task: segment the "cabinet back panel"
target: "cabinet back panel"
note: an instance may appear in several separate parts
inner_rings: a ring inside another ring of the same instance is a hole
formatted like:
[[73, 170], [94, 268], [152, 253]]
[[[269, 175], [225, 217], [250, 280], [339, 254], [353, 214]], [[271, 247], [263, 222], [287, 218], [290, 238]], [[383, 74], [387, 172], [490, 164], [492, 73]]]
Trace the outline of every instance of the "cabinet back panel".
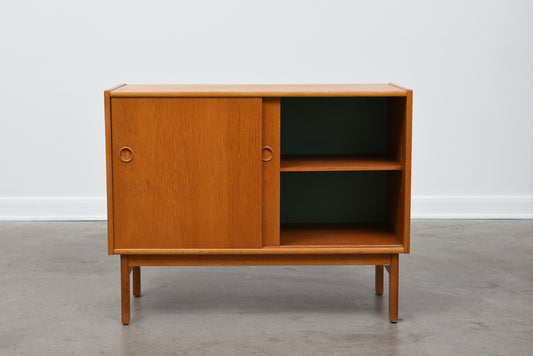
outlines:
[[281, 98], [281, 154], [286, 155], [341, 154], [387, 154], [387, 133], [388, 107], [389, 97], [367, 97], [329, 98], [322, 97], [318, 98]]
[[374, 171], [370, 172], [281, 172], [281, 223], [386, 223], [387, 179], [387, 172]]

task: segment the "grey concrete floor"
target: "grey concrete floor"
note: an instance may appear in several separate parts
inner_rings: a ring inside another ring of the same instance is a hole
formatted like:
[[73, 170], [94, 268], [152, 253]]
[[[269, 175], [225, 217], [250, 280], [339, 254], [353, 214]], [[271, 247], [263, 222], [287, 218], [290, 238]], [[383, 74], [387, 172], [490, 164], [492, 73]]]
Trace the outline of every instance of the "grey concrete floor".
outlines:
[[195, 267], [147, 267], [142, 270], [143, 297], [132, 299], [132, 324], [124, 327], [120, 322], [119, 257], [107, 255], [106, 224], [102, 222], [0, 222], [0, 354], [58, 355], [62, 354], [159, 355], [527, 355], [533, 355], [533, 220], [508, 221], [413, 221], [412, 226], [412, 252], [400, 257], [400, 279], [399, 324], [390, 324], [387, 318], [388, 290], [382, 298], [373, 294], [373, 266]]

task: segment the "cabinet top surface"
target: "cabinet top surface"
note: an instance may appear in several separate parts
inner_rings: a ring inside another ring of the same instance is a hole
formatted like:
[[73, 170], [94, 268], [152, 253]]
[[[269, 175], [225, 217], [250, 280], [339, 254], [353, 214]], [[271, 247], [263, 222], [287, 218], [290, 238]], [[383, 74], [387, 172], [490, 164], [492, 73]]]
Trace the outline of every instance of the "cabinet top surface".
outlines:
[[184, 84], [136, 85], [125, 84], [109, 91], [111, 97], [316, 97], [339, 96], [406, 96], [410, 90], [393, 84], [297, 84], [273, 85], [268, 84], [250, 85], [221, 85], [199, 84]]

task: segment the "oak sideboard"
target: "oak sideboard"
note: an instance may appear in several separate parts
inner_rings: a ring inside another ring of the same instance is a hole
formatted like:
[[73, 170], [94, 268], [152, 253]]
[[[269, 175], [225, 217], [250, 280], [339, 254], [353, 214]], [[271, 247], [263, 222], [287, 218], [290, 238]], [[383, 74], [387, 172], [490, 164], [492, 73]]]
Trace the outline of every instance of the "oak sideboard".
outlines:
[[394, 84], [302, 85], [122, 85], [105, 91], [105, 109], [108, 227], [108, 254], [120, 255], [122, 324], [130, 323], [130, 276], [133, 281], [133, 295], [141, 296], [141, 266], [347, 265], [375, 265], [375, 293], [384, 294], [384, 270], [389, 271], [389, 320], [398, 322], [398, 294], [399, 254], [410, 251], [410, 206], [412, 91]]

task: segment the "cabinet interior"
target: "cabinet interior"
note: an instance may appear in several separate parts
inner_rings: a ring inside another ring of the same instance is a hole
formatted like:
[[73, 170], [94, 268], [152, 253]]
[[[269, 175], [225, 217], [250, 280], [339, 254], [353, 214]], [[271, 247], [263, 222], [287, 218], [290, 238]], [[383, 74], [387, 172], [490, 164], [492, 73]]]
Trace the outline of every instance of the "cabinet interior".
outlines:
[[381, 171], [363, 171], [359, 172], [281, 172], [280, 207], [281, 224], [290, 223], [378, 223], [382, 224], [386, 222], [386, 204], [387, 172]]
[[387, 127], [388, 97], [372, 97], [368, 98], [360, 97], [337, 97], [333, 98], [281, 98], [281, 156], [288, 155], [387, 155]]
[[401, 188], [403, 169], [403, 125], [405, 105], [404, 98], [374, 97], [310, 97], [306, 98], [281, 98], [281, 105], [280, 239], [280, 246], [302, 245], [380, 246], [401, 246], [404, 237], [402, 231], [402, 210]]

